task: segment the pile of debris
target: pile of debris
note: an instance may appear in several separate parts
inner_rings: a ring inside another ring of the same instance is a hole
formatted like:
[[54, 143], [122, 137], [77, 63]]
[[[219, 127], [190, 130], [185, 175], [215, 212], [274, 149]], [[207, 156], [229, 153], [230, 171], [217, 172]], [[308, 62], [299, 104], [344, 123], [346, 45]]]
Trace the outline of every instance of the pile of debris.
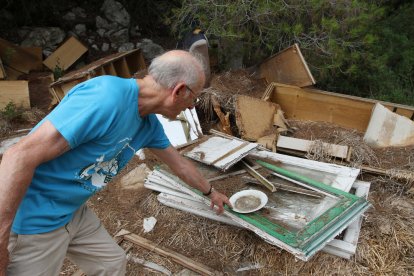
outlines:
[[[205, 89], [199, 110], [186, 110], [174, 121], [158, 116], [171, 142], [185, 156], [194, 160], [202, 172], [216, 188], [229, 196], [244, 191], [260, 191], [266, 195], [267, 201], [260, 209], [250, 213], [240, 212], [227, 208], [224, 215], [218, 216], [209, 207], [209, 200], [170, 173], [168, 169], [161, 166], [152, 171], [131, 165], [123, 177], [115, 180], [116, 184], [136, 181], [137, 168], [147, 188], [158, 192], [130, 193], [132, 185], [128, 187], [128, 196], [122, 193], [114, 199], [111, 186], [97, 195], [90, 203], [100, 216], [107, 228], [118, 237], [119, 243], [127, 241], [174, 260], [182, 266], [202, 274], [213, 275], [219, 271], [233, 273], [256, 270], [264, 274], [288, 271], [292, 274], [327, 272], [330, 266], [314, 268], [316, 262], [321, 263], [327, 259], [331, 265], [338, 261], [316, 253], [321, 251], [347, 259], [360, 260], [356, 268], [351, 268], [351, 264], [343, 262], [339, 264], [344, 273], [386, 272], [405, 272], [410, 270], [410, 263], [394, 252], [412, 252], [414, 241], [411, 231], [414, 220], [410, 201], [398, 200], [397, 195], [412, 193], [414, 148], [414, 107], [381, 102], [318, 90], [311, 87], [315, 83], [297, 44], [267, 59], [253, 72], [242, 71], [213, 76], [210, 87]], [[129, 78], [146, 68], [142, 50], [136, 49], [107, 56], [62, 76], [55, 81], [56, 68], [67, 69], [89, 49], [72, 36], [43, 61], [41, 50], [21, 47], [0, 39], [0, 57], [7, 60], [7, 66], [0, 66], [0, 103], [2, 109], [10, 102], [29, 109], [31, 101], [29, 94], [30, 81], [18, 80], [22, 74], [45, 67], [49, 68], [46, 86], [51, 97], [48, 107], [53, 108], [74, 85], [87, 79], [106, 74]], [[397, 259], [388, 271], [382, 258], [385, 240], [373, 241], [366, 235], [358, 245], [365, 211], [369, 214], [367, 222], [372, 229], [381, 224], [380, 234], [397, 236], [398, 248], [391, 250]], [[146, 256], [128, 255], [131, 263], [142, 265], [167, 275], [179, 269], [168, 261], [148, 260]], [[379, 203], [396, 207], [383, 212], [399, 213], [409, 218], [408, 223], [396, 218], [393, 226], [368, 208], [373, 205], [378, 208]], [[399, 146], [403, 162], [390, 161], [387, 167], [377, 156], [390, 156], [389, 150]], [[394, 190], [390, 187], [375, 190], [375, 201], [370, 203], [372, 183], [391, 182], [400, 188]], [[156, 162], [142, 151], [137, 154], [138, 164]], [[144, 233], [151, 241], [121, 229], [141, 231], [141, 221], [144, 222]], [[114, 208], [117, 215], [110, 218], [106, 212], [108, 206]], [[126, 251], [132, 250], [132, 244], [123, 244]], [[391, 190], [395, 195], [381, 201]], [[296, 258], [305, 261], [317, 259], [296, 265]], [[140, 214], [130, 211], [132, 207], [138, 209]], [[319, 126], [319, 133], [312, 132]], [[125, 200], [122, 205], [116, 200]], [[189, 259], [192, 255], [197, 261]]]

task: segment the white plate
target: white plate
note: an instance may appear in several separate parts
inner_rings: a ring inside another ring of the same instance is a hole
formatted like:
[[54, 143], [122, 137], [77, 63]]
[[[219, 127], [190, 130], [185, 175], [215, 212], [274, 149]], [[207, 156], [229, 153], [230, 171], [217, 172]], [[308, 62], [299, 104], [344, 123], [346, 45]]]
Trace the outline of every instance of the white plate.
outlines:
[[229, 200], [233, 207], [233, 211], [240, 213], [250, 213], [258, 210], [265, 206], [268, 200], [268, 198], [266, 194], [258, 190], [243, 190], [232, 195]]

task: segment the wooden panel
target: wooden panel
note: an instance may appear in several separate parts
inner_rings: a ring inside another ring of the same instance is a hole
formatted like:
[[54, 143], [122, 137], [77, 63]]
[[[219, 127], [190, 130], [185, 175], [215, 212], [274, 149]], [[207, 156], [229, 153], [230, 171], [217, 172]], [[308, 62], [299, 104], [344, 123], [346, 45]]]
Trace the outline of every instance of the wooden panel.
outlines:
[[[344, 127], [358, 129], [356, 130], [365, 131], [369, 122], [374, 104], [379, 101], [335, 93], [281, 84], [276, 84], [272, 94], [269, 99], [274, 102], [280, 105], [285, 114], [288, 119], [319, 121], [334, 123]], [[396, 104], [386, 103], [387, 106], [392, 106], [402, 110], [409, 110], [414, 111], [414, 107], [400, 105]]]
[[117, 76], [124, 77], [122, 78], [127, 78], [131, 77], [127, 63], [125, 58], [123, 57], [113, 63]]
[[[277, 149], [285, 148], [287, 149], [304, 152], [305, 153], [309, 151], [312, 148], [315, 141], [301, 139], [290, 137], [279, 135], [277, 142]], [[327, 143], [322, 143], [325, 152], [330, 155], [339, 158], [346, 159], [348, 155], [348, 146], [339, 145]]]
[[236, 102], [235, 107], [236, 115], [236, 122], [240, 132], [242, 138], [246, 140], [253, 141], [257, 141], [257, 139], [274, 132], [273, 123], [275, 114], [277, 113], [279, 106], [276, 104], [255, 98], [247, 96], [238, 96]]
[[30, 108], [29, 89], [28, 85], [28, 81], [21, 80], [17, 81], [0, 81], [0, 109], [4, 109], [9, 102], [13, 102], [16, 106], [26, 108]]
[[141, 50], [136, 50], [130, 54], [125, 56], [128, 67], [131, 74], [132, 75], [140, 70], [145, 69], [146, 67], [145, 61], [141, 52]]
[[110, 63], [104, 66], [104, 68], [105, 72], [109, 75], [111, 75], [116, 76], [117, 74], [117, 73], [113, 64], [114, 63]]
[[413, 120], [414, 112], [414, 110], [409, 110], [400, 108], [396, 108], [395, 112], [396, 114], [404, 116], [411, 119], [412, 120]]
[[66, 70], [88, 50], [83, 44], [74, 37], [71, 37], [67, 40], [55, 51], [42, 63], [53, 71], [57, 67], [63, 69], [61, 70]]
[[37, 60], [34, 64], [33, 62], [33, 69], [36, 70], [42, 70], [43, 68], [43, 51], [41, 47], [22, 47], [24, 50], [30, 53], [37, 58]]
[[100, 67], [95, 70], [97, 71], [95, 71], [97, 76], [106, 75], [106, 73], [103, 67]]
[[316, 83], [301, 53], [299, 46], [295, 43], [294, 45], [272, 56], [261, 63], [260, 67], [260, 71], [261, 77], [265, 77], [268, 82], [275, 82], [294, 85], [301, 87], [308, 86], [312, 85]]
[[7, 80], [18, 80], [21, 75], [25, 74], [12, 68], [7, 66], [8, 65], [4, 65], [5, 73], [6, 71]]
[[[133, 76], [134, 71], [145, 69], [145, 63], [140, 49], [136, 49], [128, 52], [117, 53], [110, 55], [99, 60], [93, 62], [79, 69], [66, 74], [57, 81], [51, 84], [51, 89], [60, 86], [65, 86], [69, 83], [73, 87], [73, 83], [77, 84], [78, 83], [97, 76], [104, 75], [111, 75], [125, 77], [129, 78]], [[66, 93], [69, 89], [63, 89]]]
[[6, 76], [6, 72], [3, 66], [1, 58], [0, 59], [0, 79], [5, 79], [7, 75]]
[[39, 60], [37, 56], [31, 53], [25, 49], [10, 42], [6, 40], [0, 38], [0, 57], [5, 65], [7, 65], [13, 69], [19, 71], [23, 73], [28, 73], [32, 70], [37, 68]]

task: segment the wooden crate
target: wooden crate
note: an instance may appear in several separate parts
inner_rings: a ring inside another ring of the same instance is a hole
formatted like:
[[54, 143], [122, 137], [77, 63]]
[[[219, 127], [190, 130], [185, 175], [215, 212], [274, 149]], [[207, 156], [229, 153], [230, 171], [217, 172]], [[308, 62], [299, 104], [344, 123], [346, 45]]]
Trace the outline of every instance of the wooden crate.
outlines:
[[271, 83], [261, 98], [279, 104], [287, 119], [318, 121], [333, 123], [343, 127], [355, 129], [364, 132], [366, 129], [370, 120], [373, 107], [378, 102], [397, 114], [404, 116], [412, 120], [414, 119], [414, 107], [386, 102], [369, 99], [353, 96], [307, 88], [302, 88], [295, 86], [277, 83]]
[[108, 56], [89, 64], [84, 67], [65, 75], [50, 85], [50, 92], [55, 99], [59, 102], [66, 94], [69, 90], [77, 84], [93, 77], [104, 75], [111, 75], [126, 78], [130, 78], [138, 71], [146, 68], [146, 66], [142, 53], [140, 49], [136, 49], [127, 52], [117, 53]]

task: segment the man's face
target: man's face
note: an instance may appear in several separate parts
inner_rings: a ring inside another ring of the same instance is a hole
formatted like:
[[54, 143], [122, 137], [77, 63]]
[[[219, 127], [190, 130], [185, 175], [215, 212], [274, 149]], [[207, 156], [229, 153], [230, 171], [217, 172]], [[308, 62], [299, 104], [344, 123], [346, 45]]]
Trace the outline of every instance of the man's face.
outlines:
[[195, 92], [201, 90], [199, 87], [193, 88], [189, 87], [189, 86], [185, 84], [178, 88], [178, 92], [176, 95], [176, 100], [171, 108], [171, 115], [167, 117], [171, 118], [169, 119], [174, 119], [183, 111], [188, 108], [190, 109], [195, 107], [199, 99], [198, 100], [199, 93]]

